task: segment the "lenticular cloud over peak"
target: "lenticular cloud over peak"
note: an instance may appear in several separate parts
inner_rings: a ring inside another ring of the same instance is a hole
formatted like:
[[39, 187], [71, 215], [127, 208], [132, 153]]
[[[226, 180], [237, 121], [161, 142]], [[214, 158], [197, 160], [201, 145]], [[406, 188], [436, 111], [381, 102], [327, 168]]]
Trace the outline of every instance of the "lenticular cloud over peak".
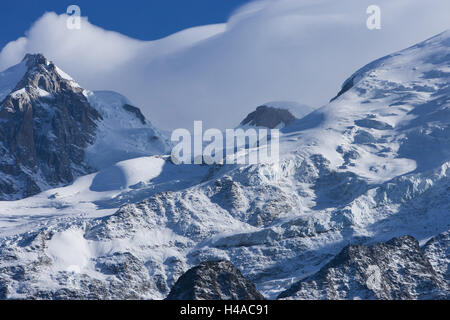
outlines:
[[377, 1], [382, 13], [382, 30], [371, 31], [366, 28], [366, 9], [373, 2], [356, 0], [335, 1], [329, 0], [314, 1], [310, 0], [265, 0], [252, 2], [236, 11], [226, 24], [211, 25], [192, 28], [156, 41], [140, 41], [101, 28], [90, 23], [87, 18], [83, 18], [81, 30], [70, 30], [66, 28], [67, 14], [47, 13], [34, 23], [26, 35], [6, 45], [0, 53], [0, 69], [5, 69], [21, 61], [26, 53], [42, 53], [78, 80], [82, 86], [96, 90], [115, 90], [129, 97], [153, 123], [162, 128], [191, 127], [194, 120], [204, 120], [205, 126], [222, 128], [237, 126], [236, 119], [242, 118], [257, 106], [272, 101], [293, 101], [313, 107], [320, 107], [339, 92], [339, 84], [349, 76], [349, 70], [357, 69], [369, 61], [418, 42], [450, 28], [446, 15], [450, 10], [450, 2], [443, 0], [425, 2], [417, 0]]
[[[247, 4], [233, 13], [226, 23], [189, 28], [155, 41], [140, 41], [94, 25], [92, 20], [47, 12], [23, 36], [0, 50], [0, 55], [0, 93], [0, 300], [33, 300], [183, 300], [167, 314], [170, 319], [186, 315], [220, 316], [223, 311], [186, 304], [186, 300], [434, 300], [450, 299], [450, 37], [448, 0], [377, 0], [378, 4], [363, 0], [236, 0]], [[145, 35], [166, 30], [173, 5], [155, 1], [156, 13], [161, 17], [151, 30], [144, 30], [135, 12], [149, 12], [150, 2], [104, 7], [86, 3], [81, 11], [92, 15], [98, 9], [109, 18], [118, 13], [128, 21], [112, 21], [115, 27]], [[54, 1], [41, 0], [36, 8], [15, 6], [0, 12], [3, 22], [13, 27], [25, 11], [35, 12]], [[255, 303], [251, 309], [245, 302], [225, 315], [266, 314], [256, 310], [267, 305]], [[233, 2], [203, 0], [224, 16]], [[190, 2], [181, 9], [190, 14], [202, 12]], [[208, 20], [217, 16], [210, 11], [204, 13]]]

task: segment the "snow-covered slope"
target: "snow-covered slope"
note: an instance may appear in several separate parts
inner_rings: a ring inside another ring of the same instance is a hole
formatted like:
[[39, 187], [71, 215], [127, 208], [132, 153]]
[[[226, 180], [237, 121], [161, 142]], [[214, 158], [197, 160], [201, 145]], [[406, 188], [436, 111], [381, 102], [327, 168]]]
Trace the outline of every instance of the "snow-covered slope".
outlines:
[[417, 240], [409, 236], [395, 238], [385, 243], [378, 243], [370, 246], [358, 245], [352, 245], [345, 248], [316, 274], [301, 281], [294, 285], [279, 296], [283, 299], [362, 299], [366, 300], [381, 299], [389, 300], [396, 299], [448, 299], [450, 295], [449, 286], [441, 276], [435, 271], [428, 258], [422, 251]]
[[83, 160], [83, 149], [93, 142], [97, 122], [101, 117], [97, 111], [91, 107], [79, 86], [53, 64], [48, 61], [41, 55], [27, 55], [19, 65], [2, 73], [1, 79], [13, 81], [9, 83], [2, 83], [2, 87], [8, 89], [13, 88], [0, 103], [0, 148], [1, 152], [0, 165], [0, 199], [15, 199], [30, 196], [50, 187], [69, 183], [73, 181], [74, 177], [85, 174], [91, 170]]
[[[450, 225], [450, 91], [450, 30], [429, 40], [370, 64], [357, 72], [344, 84], [342, 92], [334, 101], [283, 129], [280, 145], [280, 160], [256, 165], [194, 166], [176, 166], [158, 157], [137, 160], [151, 163], [153, 167], [143, 179], [135, 178], [135, 168], [149, 166], [126, 161], [96, 175], [80, 178], [71, 186], [15, 203], [0, 203], [3, 238], [0, 243], [0, 290], [8, 298], [165, 298], [178, 278], [191, 267], [208, 260], [229, 260], [248, 278], [266, 298], [275, 298], [294, 283], [316, 273], [348, 245], [368, 245], [406, 235], [414, 236], [419, 242], [433, 270], [444, 278], [447, 274], [445, 241]], [[395, 297], [422, 297], [427, 295], [408, 291], [417, 286], [404, 286]], [[357, 298], [352, 291], [343, 287], [340, 296]], [[408, 260], [408, 267], [419, 270], [421, 265], [413, 266], [415, 260]], [[124, 203], [128, 203], [112, 214], [107, 211]], [[26, 214], [33, 211], [42, 219], [38, 221]], [[301, 298], [317, 297], [305, 291]]]
[[86, 161], [95, 168], [100, 169], [105, 168], [118, 162], [129, 159], [151, 155], [168, 153], [170, 149], [170, 144], [166, 137], [153, 126], [149, 120], [144, 117], [139, 108], [134, 107], [130, 101], [125, 97], [115, 92], [109, 91], [86, 91], [85, 93], [89, 102], [102, 116], [102, 120], [97, 125], [96, 137], [95, 142], [86, 149]]

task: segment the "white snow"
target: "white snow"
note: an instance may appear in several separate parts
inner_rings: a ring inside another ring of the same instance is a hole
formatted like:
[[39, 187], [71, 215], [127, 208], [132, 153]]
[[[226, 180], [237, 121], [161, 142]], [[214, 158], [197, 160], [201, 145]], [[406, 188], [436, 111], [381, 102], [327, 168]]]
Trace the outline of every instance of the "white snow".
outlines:
[[54, 262], [54, 271], [65, 271], [79, 273], [83, 271], [86, 266], [87, 266], [92, 255], [88, 242], [83, 236], [83, 232], [78, 229], [70, 229], [56, 234], [48, 243], [47, 253]]
[[[0, 236], [17, 252], [29, 259], [33, 256], [18, 245], [14, 235], [31, 230], [52, 229], [55, 233], [44, 250], [54, 263], [34, 275], [43, 281], [43, 287], [59, 287], [57, 281], [50, 278], [54, 271], [65, 270], [90, 275], [102, 281], [109, 281], [94, 267], [100, 257], [118, 252], [131, 253], [140, 261], [154, 283], [158, 280], [168, 287], [188, 268], [205, 260], [221, 258], [228, 259], [253, 280], [266, 297], [273, 298], [295, 281], [315, 272], [348, 243], [382, 241], [405, 234], [411, 235], [422, 241], [450, 229], [450, 201], [448, 189], [450, 178], [450, 150], [448, 74], [435, 73], [447, 67], [450, 53], [450, 31], [421, 44], [385, 58], [358, 71], [352, 88], [333, 102], [315, 111], [282, 130], [279, 160], [255, 165], [206, 166], [186, 165], [174, 166], [166, 156], [144, 156], [149, 149], [144, 132], [153, 132], [153, 128], [141, 123], [134, 115], [120, 109], [126, 99], [114, 93], [87, 93], [89, 100], [105, 118], [101, 136], [88, 154], [90, 160], [102, 168], [98, 173], [79, 178], [70, 186], [47, 191], [31, 198], [12, 202], [0, 202]], [[379, 289], [380, 271], [371, 265], [368, 269], [368, 286], [374, 290]], [[167, 293], [155, 285], [141, 297], [163, 299]], [[123, 161], [117, 155], [117, 147], [129, 146], [129, 157], [136, 153], [136, 158]]]
[[52, 95], [48, 92], [38, 87], [38, 88], [35, 89], [38, 95], [38, 96], [43, 97], [51, 97]]
[[118, 209], [120, 205], [140, 201], [162, 189], [171, 190], [177, 190], [199, 182], [207, 172], [208, 168], [193, 165], [189, 166], [175, 166], [165, 157], [155, 157], [142, 157], [120, 162], [96, 173], [78, 178], [74, 183], [66, 187], [48, 190], [38, 195], [26, 199], [15, 201], [0, 201], [1, 212], [0, 217], [0, 235], [9, 235], [56, 221], [64, 217], [97, 217], [111, 214]]
[[11, 93], [11, 96], [16, 99], [17, 98], [27, 93], [26, 89], [24, 88], [17, 90]]
[[163, 154], [169, 152], [169, 145], [166, 139], [147, 119], [145, 124], [134, 114], [124, 109], [125, 104], [133, 105], [128, 99], [118, 93], [110, 91], [95, 91], [97, 92], [86, 91], [85, 93], [91, 105], [97, 109], [103, 118], [98, 123], [95, 143], [86, 150], [86, 159], [94, 168], [104, 168], [120, 161], [133, 158], [155, 154]]
[[55, 66], [55, 68], [58, 74], [64, 79], [68, 81], [69, 81], [72, 86], [73, 87], [77, 88], [81, 88], [81, 86], [69, 75], [59, 68], [60, 67]]

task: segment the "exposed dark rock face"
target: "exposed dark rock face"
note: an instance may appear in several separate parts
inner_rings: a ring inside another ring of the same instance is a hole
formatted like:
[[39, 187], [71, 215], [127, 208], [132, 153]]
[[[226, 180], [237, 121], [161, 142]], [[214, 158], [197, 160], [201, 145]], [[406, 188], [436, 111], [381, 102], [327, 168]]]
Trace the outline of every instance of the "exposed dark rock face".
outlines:
[[448, 284], [434, 269], [414, 238], [409, 236], [395, 238], [385, 243], [378, 243], [370, 246], [358, 245], [350, 245], [345, 248], [316, 274], [298, 282], [284, 292], [279, 295], [280, 299], [408, 299], [445, 299], [450, 297]]
[[189, 270], [177, 280], [166, 300], [263, 300], [264, 298], [256, 289], [254, 285], [242, 275], [240, 271], [233, 266], [229, 261], [218, 261], [216, 262], [205, 262]]
[[287, 110], [273, 107], [264, 106], [260, 106], [253, 112], [248, 115], [241, 123], [241, 125], [246, 125], [262, 127], [266, 127], [272, 129], [280, 126], [284, 127], [292, 123], [298, 119]]
[[335, 97], [330, 100], [330, 102], [332, 102], [351, 89], [354, 85], [355, 76], [353, 76], [344, 83], [341, 89]]
[[22, 235], [19, 240], [18, 247], [24, 246], [31, 259], [27, 260], [22, 264], [16, 265], [22, 255], [6, 244], [0, 244], [0, 252], [1, 260], [4, 264], [0, 268], [0, 300], [11, 299], [9, 288], [14, 287], [18, 281], [21, 288], [17, 292], [19, 296], [15, 296], [14, 299], [39, 300], [74, 300], [97, 299], [104, 300], [145, 299], [148, 292], [156, 290], [144, 262], [129, 252], [117, 252], [107, 256], [98, 257], [95, 266], [95, 270], [107, 277], [109, 281], [103, 281], [92, 277], [86, 274], [77, 274], [74, 279], [74, 273], [70, 271], [61, 271], [52, 272], [52, 277], [59, 285], [58, 289], [41, 288], [35, 285], [39, 280], [43, 272], [52, 267], [54, 262], [46, 253], [49, 243], [55, 234], [53, 231], [39, 231]]
[[91, 171], [84, 163], [84, 149], [95, 140], [96, 121], [102, 117], [95, 109], [91, 107], [83, 93], [83, 89], [75, 85], [61, 75], [54, 64], [48, 61], [40, 54], [28, 55], [24, 58], [27, 68], [27, 72], [12, 92], [0, 103], [0, 200], [12, 200], [34, 195], [44, 189], [72, 182], [75, 177]]
[[126, 104], [122, 107], [127, 111], [133, 113], [141, 122], [141, 123], [145, 125], [146, 123], [146, 121], [145, 116], [144, 116], [139, 108], [132, 106], [128, 104]]

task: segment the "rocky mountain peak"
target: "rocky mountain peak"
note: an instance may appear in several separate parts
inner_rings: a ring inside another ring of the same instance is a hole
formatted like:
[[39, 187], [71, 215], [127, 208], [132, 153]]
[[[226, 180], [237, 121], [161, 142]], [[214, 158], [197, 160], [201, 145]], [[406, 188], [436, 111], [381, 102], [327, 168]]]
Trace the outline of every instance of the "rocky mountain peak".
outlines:
[[16, 92], [22, 89], [25, 89], [23, 93], [34, 95], [38, 92], [41, 96], [47, 93], [53, 94], [66, 90], [72, 91], [78, 93], [82, 93], [83, 89], [78, 84], [74, 82], [72, 78], [65, 73], [54, 64], [48, 60], [41, 54], [27, 54], [22, 61], [26, 66], [27, 70], [24, 76], [17, 84], [13, 92]]
[[241, 123], [242, 126], [249, 125], [247, 126], [266, 127], [272, 129], [277, 128], [284, 127], [292, 123], [298, 119], [294, 116], [293, 116], [289, 110], [285, 109], [263, 105], [258, 107], [255, 111], [249, 114]]
[[16, 200], [37, 194], [41, 191], [71, 183], [78, 177], [130, 158], [166, 152], [168, 144], [164, 137], [155, 129], [138, 108], [134, 106], [122, 95], [112, 92], [93, 92], [84, 89], [60, 68], [40, 54], [27, 54], [21, 62], [0, 74], [0, 79], [9, 79], [0, 83], [0, 159], [0, 200]]
[[[210, 172], [206, 166], [175, 166], [165, 157], [147, 157], [141, 155], [156, 133], [148, 130], [135, 114], [124, 109], [127, 101], [110, 92], [86, 94], [89, 102], [104, 118], [97, 122], [95, 147], [91, 152], [106, 169], [84, 178], [77, 183], [27, 200], [0, 204], [0, 299], [74, 299], [163, 299], [172, 287], [170, 298], [228, 299], [243, 289], [247, 295], [249, 287], [236, 270], [253, 281], [266, 298], [306, 299], [448, 299], [450, 204], [450, 147], [449, 62], [450, 42], [448, 35], [438, 37], [369, 65], [354, 79], [352, 87], [332, 103], [322, 107], [286, 128], [280, 138], [280, 161], [249, 165], [214, 166]], [[0, 120], [0, 135], [14, 138], [0, 147], [1, 174], [0, 191], [11, 185], [13, 195], [27, 186], [26, 175], [35, 181], [50, 181], [48, 174], [39, 175], [46, 167], [45, 158], [55, 153], [50, 148], [40, 148], [41, 141], [57, 146], [56, 140], [41, 137], [43, 132], [64, 137], [56, 128], [69, 128], [77, 135], [78, 118], [66, 114], [69, 119], [62, 125], [54, 125], [62, 111], [49, 118], [35, 117], [35, 110], [62, 110], [52, 102], [55, 96], [61, 98], [67, 111], [77, 98], [70, 99], [70, 87], [65, 98], [64, 89], [48, 96], [31, 95], [32, 103], [22, 102], [26, 111], [31, 104], [32, 126], [28, 126], [19, 109], [9, 120]], [[17, 157], [29, 148], [34, 147], [38, 166], [24, 166], [26, 157]], [[16, 141], [26, 140], [29, 131], [21, 128], [30, 128], [35, 143], [28, 146]], [[0, 75], [0, 93], [10, 94], [15, 86], [4, 86]], [[22, 78], [26, 68], [21, 64], [14, 85]], [[55, 173], [64, 162], [57, 158], [53, 166]], [[212, 260], [190, 270], [180, 277], [187, 270], [205, 259]], [[231, 262], [215, 262], [226, 256]]]
[[22, 61], [25, 62], [28, 68], [31, 69], [34, 67], [41, 65], [48, 65], [49, 63], [49, 61], [45, 58], [43, 54], [39, 53], [35, 54], [26, 54]]
[[0, 199], [6, 200], [21, 198], [35, 194], [46, 188], [72, 182], [75, 176], [89, 172], [89, 168], [84, 163], [84, 149], [94, 141], [96, 122], [102, 117], [89, 103], [81, 88], [66, 74], [40, 54], [25, 56], [24, 60], [27, 70], [22, 78], [0, 104], [0, 120], [2, 124], [0, 131], [0, 152], [2, 156], [0, 162], [0, 170], [2, 174], [0, 180]]

